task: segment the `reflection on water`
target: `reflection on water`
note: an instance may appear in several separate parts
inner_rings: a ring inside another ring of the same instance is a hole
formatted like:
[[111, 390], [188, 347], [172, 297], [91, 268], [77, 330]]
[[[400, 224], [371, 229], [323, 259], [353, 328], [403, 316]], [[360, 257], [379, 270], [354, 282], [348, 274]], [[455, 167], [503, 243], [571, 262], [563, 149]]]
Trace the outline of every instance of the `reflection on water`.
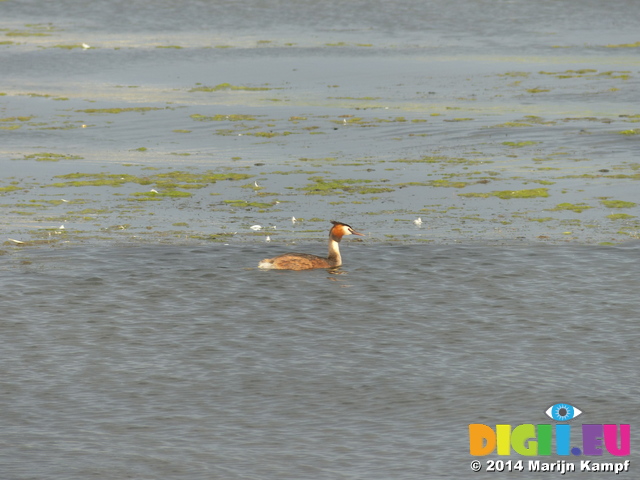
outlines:
[[[323, 270], [302, 272], [261, 271], [254, 267], [267, 246], [196, 246], [72, 247], [65, 249], [24, 249], [1, 257], [0, 295], [3, 380], [2, 449], [10, 478], [80, 479], [92, 475], [108, 478], [348, 478], [458, 478], [468, 472], [467, 424], [525, 423], [544, 422], [543, 409], [560, 400], [579, 406], [590, 422], [637, 423], [637, 371], [634, 358], [640, 276], [636, 267], [638, 248], [564, 247], [396, 246], [345, 245], [345, 264], [336, 275]], [[300, 248], [306, 251], [325, 248], [315, 244]]]

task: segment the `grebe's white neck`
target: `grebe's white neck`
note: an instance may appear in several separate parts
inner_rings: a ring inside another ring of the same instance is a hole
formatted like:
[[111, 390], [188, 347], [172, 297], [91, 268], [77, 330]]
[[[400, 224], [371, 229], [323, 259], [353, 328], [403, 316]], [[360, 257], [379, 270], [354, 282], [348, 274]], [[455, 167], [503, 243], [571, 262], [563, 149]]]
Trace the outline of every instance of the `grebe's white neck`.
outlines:
[[335, 236], [330, 232], [329, 239], [329, 243], [328, 248], [329, 252], [328, 259], [331, 264], [336, 267], [342, 265], [341, 254], [340, 255], [339, 243], [342, 237], [340, 236]]

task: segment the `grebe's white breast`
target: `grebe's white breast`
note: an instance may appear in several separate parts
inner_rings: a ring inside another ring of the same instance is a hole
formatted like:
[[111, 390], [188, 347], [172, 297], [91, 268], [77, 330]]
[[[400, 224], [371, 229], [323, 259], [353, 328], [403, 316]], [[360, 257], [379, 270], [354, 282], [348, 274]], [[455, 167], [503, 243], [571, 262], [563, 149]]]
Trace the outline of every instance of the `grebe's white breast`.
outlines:
[[266, 259], [259, 262], [258, 268], [266, 270], [275, 268], [273, 262], [269, 262], [268, 259]]

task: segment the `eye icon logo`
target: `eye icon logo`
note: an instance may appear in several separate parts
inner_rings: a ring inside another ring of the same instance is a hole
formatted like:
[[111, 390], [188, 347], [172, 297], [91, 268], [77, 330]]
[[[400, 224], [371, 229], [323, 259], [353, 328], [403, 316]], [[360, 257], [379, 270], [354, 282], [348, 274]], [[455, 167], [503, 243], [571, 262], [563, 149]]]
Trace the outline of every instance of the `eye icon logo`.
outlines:
[[549, 407], [545, 412], [546, 415], [552, 419], [560, 422], [569, 421], [579, 416], [583, 412], [576, 407], [575, 407], [567, 403], [558, 403]]

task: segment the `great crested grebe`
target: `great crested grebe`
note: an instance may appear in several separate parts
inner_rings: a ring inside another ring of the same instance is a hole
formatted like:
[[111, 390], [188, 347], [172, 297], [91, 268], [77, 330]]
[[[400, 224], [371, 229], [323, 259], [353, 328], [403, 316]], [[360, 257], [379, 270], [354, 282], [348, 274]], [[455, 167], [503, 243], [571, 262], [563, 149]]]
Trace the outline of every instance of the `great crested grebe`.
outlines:
[[264, 259], [258, 264], [259, 268], [266, 269], [301, 270], [327, 268], [334, 268], [342, 265], [342, 261], [339, 248], [339, 243], [343, 236], [352, 234], [361, 236], [365, 235], [356, 231], [350, 226], [344, 223], [334, 221], [330, 221], [333, 225], [329, 232], [329, 253], [327, 258], [325, 258], [314, 255], [299, 253], [286, 253], [270, 259]]

